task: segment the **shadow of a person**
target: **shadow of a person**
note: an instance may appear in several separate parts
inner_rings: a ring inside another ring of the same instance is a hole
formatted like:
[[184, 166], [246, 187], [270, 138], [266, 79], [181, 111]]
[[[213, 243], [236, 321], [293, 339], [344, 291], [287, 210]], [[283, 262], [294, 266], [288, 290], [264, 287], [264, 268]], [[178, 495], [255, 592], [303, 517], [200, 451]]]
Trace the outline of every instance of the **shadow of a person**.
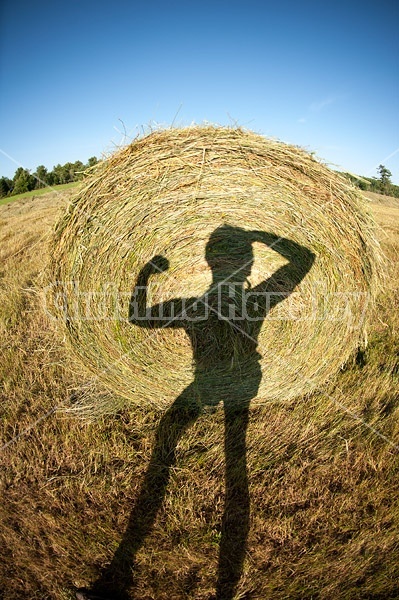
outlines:
[[[257, 350], [258, 336], [263, 322], [270, 310], [292, 293], [310, 269], [314, 261], [313, 253], [297, 243], [266, 232], [254, 231], [223, 225], [212, 232], [206, 247], [206, 259], [212, 271], [212, 285], [202, 297], [172, 299], [149, 308], [147, 306], [147, 287], [150, 277], [168, 269], [168, 260], [161, 256], [156, 256], [143, 267], [138, 277], [129, 308], [129, 321], [133, 325], [150, 329], [167, 327], [184, 329], [192, 343], [195, 379], [179, 396], [163, 416], [157, 430], [155, 444], [141, 490], [131, 513], [125, 533], [111, 562], [92, 588], [92, 593], [115, 599], [129, 599], [128, 589], [132, 584], [134, 558], [151, 528], [163, 501], [178, 442], [183, 433], [198, 417], [206, 405], [214, 406], [223, 401], [225, 418], [225, 504], [221, 530], [216, 596], [217, 600], [231, 600], [241, 575], [249, 526], [250, 504], [246, 463], [246, 433], [249, 415], [249, 403], [257, 394], [261, 379], [260, 356]], [[253, 242], [262, 242], [289, 261], [256, 287], [250, 288], [248, 281], [254, 259]]]

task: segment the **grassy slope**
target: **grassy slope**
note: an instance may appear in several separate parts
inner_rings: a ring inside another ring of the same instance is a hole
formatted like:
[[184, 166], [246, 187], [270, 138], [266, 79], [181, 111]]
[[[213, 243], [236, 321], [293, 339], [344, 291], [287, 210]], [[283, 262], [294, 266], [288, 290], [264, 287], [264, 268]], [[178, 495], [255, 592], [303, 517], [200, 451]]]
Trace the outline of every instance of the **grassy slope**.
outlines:
[[[293, 402], [252, 410], [249, 428], [247, 456], [251, 499], [251, 518], [247, 557], [237, 597], [249, 599], [386, 599], [399, 597], [399, 511], [398, 454], [391, 444], [363, 425], [354, 415], [361, 417], [390, 440], [399, 444], [399, 400], [398, 395], [399, 315], [398, 294], [399, 204], [395, 201], [371, 203], [382, 229], [382, 240], [390, 262], [390, 274], [371, 327], [367, 349], [353, 360], [323, 392]], [[73, 586], [88, 585], [111, 558], [124, 530], [150, 457], [160, 412], [126, 410], [117, 416], [89, 425], [58, 413], [52, 414], [0, 453], [0, 511], [0, 596], [5, 600], [29, 598], [69, 600]], [[55, 406], [67, 402], [71, 389], [85, 380], [80, 368], [68, 356], [50, 318], [42, 310], [38, 293], [46, 255], [49, 228], [69, 199], [67, 192], [13, 202], [0, 208], [0, 254], [1, 258], [0, 317], [1, 343], [0, 378], [2, 382], [0, 432], [4, 444]], [[206, 599], [214, 592], [224, 495], [223, 414], [220, 408], [214, 414], [203, 414], [181, 440], [166, 496], [153, 529], [137, 555], [134, 598], [147, 599]]]
[[28, 192], [11, 196], [0, 198], [0, 206], [19, 200], [27, 198], [34, 198], [39, 197], [43, 195], [49, 195], [50, 191], [54, 192], [59, 193], [65, 190], [68, 190], [77, 186], [79, 182], [70, 183], [54, 186], [50, 188], [42, 188]]

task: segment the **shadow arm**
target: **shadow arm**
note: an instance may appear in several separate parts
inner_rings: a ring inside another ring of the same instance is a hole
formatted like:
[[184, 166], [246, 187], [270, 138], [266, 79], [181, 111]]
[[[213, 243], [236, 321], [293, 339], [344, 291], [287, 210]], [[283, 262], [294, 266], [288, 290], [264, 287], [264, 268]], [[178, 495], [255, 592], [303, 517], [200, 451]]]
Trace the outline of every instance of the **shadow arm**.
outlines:
[[129, 302], [129, 312], [128, 319], [129, 323], [145, 328], [180, 327], [181, 323], [178, 317], [181, 313], [182, 301], [178, 299], [160, 303], [150, 307], [147, 306], [148, 298], [148, 286], [150, 277], [163, 272], [167, 270], [169, 266], [167, 259], [161, 256], [154, 256], [141, 270], [139, 274]]
[[289, 296], [300, 283], [311, 269], [315, 259], [315, 254], [306, 247], [286, 238], [283, 238], [271, 233], [261, 232], [253, 232], [254, 236], [253, 241], [262, 242], [288, 260], [288, 264], [282, 266], [268, 278], [250, 290], [252, 294], [264, 295], [265, 299], [261, 304], [264, 304], [265, 315], [272, 308]]

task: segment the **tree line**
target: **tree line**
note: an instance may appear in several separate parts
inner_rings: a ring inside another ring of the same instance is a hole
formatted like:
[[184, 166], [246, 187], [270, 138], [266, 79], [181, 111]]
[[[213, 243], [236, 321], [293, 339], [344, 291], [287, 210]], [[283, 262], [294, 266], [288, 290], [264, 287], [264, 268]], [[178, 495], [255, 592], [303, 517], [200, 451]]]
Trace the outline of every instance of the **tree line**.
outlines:
[[78, 160], [73, 163], [68, 162], [63, 165], [58, 164], [50, 171], [43, 165], [39, 165], [33, 173], [29, 170], [19, 166], [12, 179], [5, 177], [0, 177], [0, 198], [3, 197], [24, 193], [49, 186], [53, 186], [78, 181], [82, 179], [85, 171], [89, 168], [94, 166], [98, 161], [97, 156], [90, 157], [86, 165]]
[[370, 191], [390, 196], [399, 197], [399, 186], [392, 183], [391, 180], [392, 172], [381, 164], [377, 169], [378, 177], [359, 177], [349, 173], [344, 173], [345, 176], [355, 185], [362, 190], [366, 191]]

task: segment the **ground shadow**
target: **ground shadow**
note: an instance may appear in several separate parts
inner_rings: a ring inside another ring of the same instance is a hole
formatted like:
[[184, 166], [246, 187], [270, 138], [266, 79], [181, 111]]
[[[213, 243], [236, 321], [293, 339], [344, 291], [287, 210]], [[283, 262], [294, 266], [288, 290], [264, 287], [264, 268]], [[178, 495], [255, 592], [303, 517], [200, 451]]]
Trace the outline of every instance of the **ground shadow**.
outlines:
[[[270, 233], [246, 230], [225, 225], [216, 229], [211, 235], [206, 247], [206, 259], [212, 271], [212, 284], [202, 297], [172, 299], [152, 307], [147, 307], [147, 287], [149, 278], [168, 269], [168, 260], [158, 255], [143, 267], [138, 277], [131, 299], [129, 310], [129, 320], [132, 325], [152, 329], [163, 327], [183, 328], [191, 340], [195, 370], [194, 380], [180, 395], [163, 416], [158, 427], [153, 451], [139, 495], [132, 510], [125, 533], [111, 562], [93, 586], [88, 597], [96, 596], [122, 600], [134, 597], [134, 558], [152, 527], [165, 495], [171, 468], [175, 463], [176, 448], [179, 440], [189, 426], [198, 418], [205, 406], [214, 406], [223, 402], [225, 419], [225, 503], [222, 525], [215, 599], [220, 600], [232, 600], [241, 575], [249, 527], [250, 503], [246, 462], [246, 437], [250, 402], [257, 394], [261, 379], [260, 356], [257, 350], [258, 337], [263, 321], [271, 310], [290, 295], [309, 271], [314, 261], [314, 254], [301, 245]], [[283, 256], [288, 262], [254, 288], [249, 287], [248, 280], [254, 260], [253, 242], [261, 242]]]

